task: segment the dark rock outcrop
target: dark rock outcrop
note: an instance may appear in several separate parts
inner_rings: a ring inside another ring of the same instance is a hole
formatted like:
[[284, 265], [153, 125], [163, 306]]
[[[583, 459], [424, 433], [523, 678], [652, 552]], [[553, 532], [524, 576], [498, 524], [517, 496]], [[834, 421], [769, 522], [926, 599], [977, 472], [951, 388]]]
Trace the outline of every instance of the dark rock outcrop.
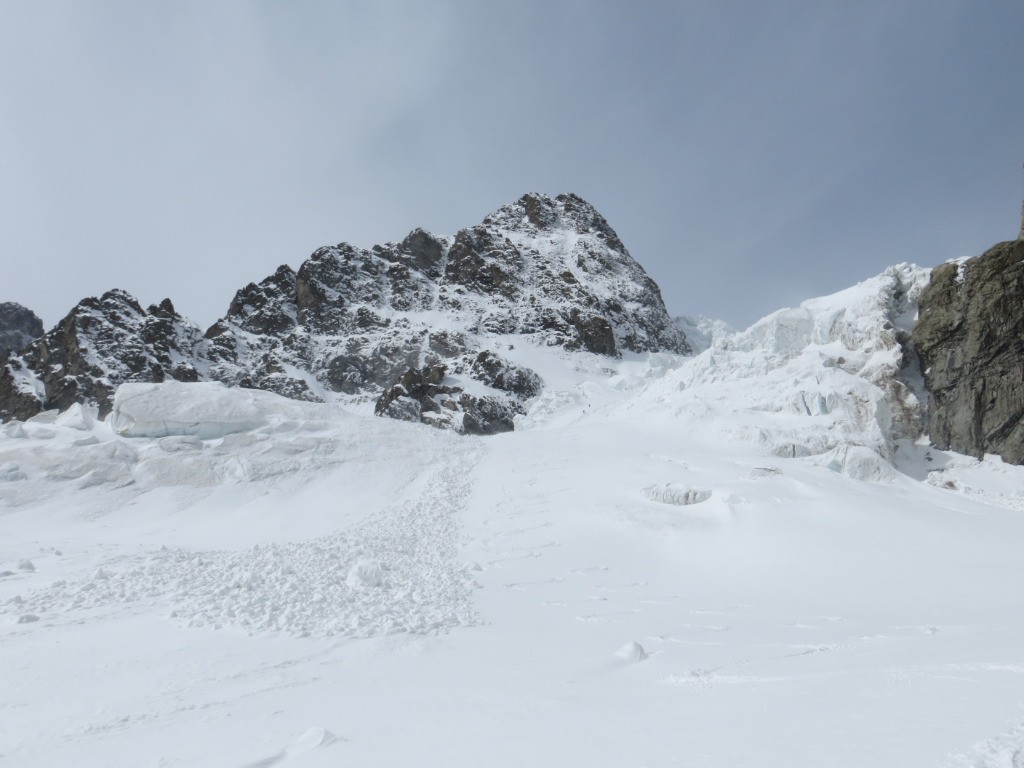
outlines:
[[65, 409], [76, 402], [98, 405], [101, 416], [110, 411], [114, 391], [119, 384], [132, 381], [159, 382], [171, 377], [180, 381], [196, 381], [205, 377], [202, 331], [177, 313], [168, 298], [145, 311], [129, 293], [113, 289], [98, 298], [85, 298], [50, 331], [11, 357], [0, 371], [0, 419], [27, 418], [45, 409]]
[[[376, 403], [375, 412], [475, 433], [504, 432], [542, 386], [539, 375], [496, 354], [495, 349], [510, 350], [521, 343], [615, 357], [625, 352], [692, 352], [684, 333], [669, 317], [657, 286], [631, 256], [603, 217], [579, 196], [529, 194], [452, 237], [438, 237], [417, 228], [402, 241], [363, 250], [344, 243], [319, 249], [295, 271], [284, 265], [271, 276], [238, 290], [225, 316], [202, 334], [166, 302], [145, 312], [131, 296], [118, 290], [80, 303], [56, 328], [9, 362], [0, 379], [0, 418], [22, 418], [43, 408], [63, 408], [75, 401], [96, 404], [105, 413], [115, 386], [126, 381], [217, 380], [229, 385], [264, 389], [295, 399]], [[433, 382], [442, 369], [445, 379]]]
[[920, 298], [918, 321], [913, 332], [913, 342], [921, 360], [930, 399], [930, 438], [935, 446], [979, 457], [994, 452], [1010, 463], [1024, 464], [1024, 239], [1000, 243], [980, 256], [961, 263], [944, 263], [933, 270], [930, 283]]
[[512, 364], [495, 353], [486, 350], [479, 353], [471, 363], [469, 370], [471, 376], [491, 388], [510, 394], [521, 400], [526, 400], [540, 394], [543, 384], [539, 376], [532, 371]]
[[[450, 376], [448, 365], [436, 364], [406, 371], [397, 383], [390, 387], [378, 398], [375, 408], [376, 415], [423, 423], [467, 434], [486, 435], [513, 430], [515, 415], [525, 413], [525, 402], [540, 393], [543, 386], [541, 379], [535, 372], [515, 365], [486, 349], [475, 356], [467, 355], [449, 361], [454, 374]], [[472, 382], [475, 394], [468, 393], [460, 382]]]
[[18, 351], [33, 340], [43, 335], [44, 331], [42, 321], [30, 310], [19, 304], [11, 302], [0, 303], [0, 360], [7, 358], [10, 353]]
[[453, 417], [458, 408], [458, 396], [462, 394], [462, 389], [456, 386], [445, 385], [446, 369], [444, 365], [434, 365], [408, 370], [395, 385], [391, 387], [377, 400], [374, 414], [409, 421], [415, 421], [440, 426], [449, 426], [453, 421]]

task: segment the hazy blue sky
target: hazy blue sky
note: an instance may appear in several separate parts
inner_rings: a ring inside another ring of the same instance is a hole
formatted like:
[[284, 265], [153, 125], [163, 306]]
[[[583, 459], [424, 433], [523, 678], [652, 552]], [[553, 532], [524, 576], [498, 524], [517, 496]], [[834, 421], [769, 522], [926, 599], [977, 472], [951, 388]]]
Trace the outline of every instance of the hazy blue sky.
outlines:
[[1017, 236], [1024, 183], [1024, 2], [1017, 0], [690, 2], [217, 2], [0, 2], [0, 299], [28, 304], [51, 326], [82, 297], [122, 286], [148, 305], [170, 295], [180, 311], [205, 326], [224, 313], [236, 288], [270, 274], [281, 262], [297, 266], [319, 245], [347, 241], [362, 247], [403, 237], [414, 226], [451, 234], [528, 191], [575, 192], [595, 204], [658, 283], [673, 314], [704, 313], [743, 326], [774, 309], [845, 287], [904, 260], [930, 266]]

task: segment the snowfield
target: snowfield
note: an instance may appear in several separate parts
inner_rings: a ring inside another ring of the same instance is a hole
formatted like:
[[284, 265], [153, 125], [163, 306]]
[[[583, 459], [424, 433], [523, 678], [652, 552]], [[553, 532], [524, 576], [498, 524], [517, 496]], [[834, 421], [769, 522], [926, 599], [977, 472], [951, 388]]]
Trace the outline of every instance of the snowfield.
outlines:
[[717, 334], [699, 356], [637, 355], [618, 361], [515, 344], [513, 359], [539, 371], [547, 386], [512, 433], [479, 439], [219, 385], [126, 385], [107, 421], [82, 408], [4, 426], [0, 435], [0, 764], [6, 766], [204, 766], [226, 768], [341, 766], [779, 766], [1020, 768], [1024, 759], [1024, 468], [937, 451], [914, 437], [922, 396], [902, 364], [894, 335], [909, 326], [924, 273], [904, 265], [840, 294], [773, 315], [741, 334]]

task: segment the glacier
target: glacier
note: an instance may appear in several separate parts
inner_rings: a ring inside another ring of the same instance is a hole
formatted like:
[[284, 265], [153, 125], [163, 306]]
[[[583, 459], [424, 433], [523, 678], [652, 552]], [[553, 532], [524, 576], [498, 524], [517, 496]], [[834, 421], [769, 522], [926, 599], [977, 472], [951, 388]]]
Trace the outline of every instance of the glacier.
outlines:
[[1018, 587], [1024, 576], [1024, 468], [933, 449], [922, 436], [928, 404], [904, 344], [928, 271], [901, 264], [848, 290], [775, 313], [740, 333], [713, 324], [699, 355], [633, 351], [613, 358], [506, 337], [509, 358], [541, 375], [546, 388], [526, 402], [512, 432], [480, 438], [371, 416], [338, 403], [312, 403], [204, 382], [121, 385], [106, 420], [87, 407], [46, 413], [0, 428], [0, 655], [4, 693], [0, 708], [0, 763], [15, 766], [307, 767], [344, 765], [647, 766], [1015, 766], [1024, 756], [1024, 605]]

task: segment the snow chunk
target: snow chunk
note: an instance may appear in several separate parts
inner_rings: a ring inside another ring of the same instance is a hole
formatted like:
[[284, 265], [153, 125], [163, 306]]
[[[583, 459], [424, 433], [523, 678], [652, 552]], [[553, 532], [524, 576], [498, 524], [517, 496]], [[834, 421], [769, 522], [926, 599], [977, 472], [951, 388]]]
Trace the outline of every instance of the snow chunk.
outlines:
[[361, 560], [354, 565], [350, 570], [347, 577], [346, 582], [349, 586], [355, 588], [379, 586], [382, 580], [383, 570], [381, 566], [378, 562], [371, 560]]
[[855, 479], [878, 482], [888, 482], [895, 478], [896, 472], [891, 463], [874, 451], [864, 446], [839, 446], [825, 457], [825, 466], [831, 470]]
[[85, 406], [79, 403], [74, 403], [67, 409], [56, 417], [53, 422], [55, 425], [82, 431], [89, 431], [95, 426], [96, 409]]
[[201, 451], [204, 446], [201, 440], [196, 437], [190, 436], [171, 436], [159, 440], [158, 445], [164, 452], [173, 453], [197, 451]]
[[168, 381], [158, 384], [122, 384], [115, 394], [110, 423], [116, 433], [125, 437], [159, 438], [176, 435], [194, 437], [200, 439], [217, 439], [229, 434], [254, 430], [266, 425], [266, 419], [257, 406], [252, 391], [229, 388], [217, 382], [187, 383]]
[[667, 483], [648, 487], [644, 489], [643, 494], [646, 498], [653, 501], [681, 506], [696, 504], [706, 501], [711, 497], [711, 491], [693, 489], [687, 486], [671, 483]]
[[26, 432], [22, 423], [17, 421], [13, 421], [2, 427], [3, 434], [9, 438], [18, 439], [24, 439], [28, 437]]
[[1024, 764], [1024, 724], [1019, 724], [1008, 732], [1000, 734], [983, 743], [976, 744], [968, 754], [951, 755], [947, 763], [952, 768], [1013, 768], [1018, 768]]
[[55, 409], [43, 411], [31, 417], [25, 422], [26, 424], [37, 425], [46, 425], [53, 424], [56, 420], [59, 414], [59, 411]]
[[26, 479], [27, 475], [22, 471], [17, 463], [13, 462], [0, 462], [0, 482], [12, 482]]
[[637, 663], [648, 659], [649, 655], [642, 645], [635, 641], [631, 641], [620, 648], [616, 653], [616, 657], [629, 663]]
[[340, 740], [337, 736], [326, 729], [321, 727], [314, 727], [309, 729], [301, 736], [286, 750], [285, 754], [290, 757], [307, 753], [317, 748], [329, 746]]

